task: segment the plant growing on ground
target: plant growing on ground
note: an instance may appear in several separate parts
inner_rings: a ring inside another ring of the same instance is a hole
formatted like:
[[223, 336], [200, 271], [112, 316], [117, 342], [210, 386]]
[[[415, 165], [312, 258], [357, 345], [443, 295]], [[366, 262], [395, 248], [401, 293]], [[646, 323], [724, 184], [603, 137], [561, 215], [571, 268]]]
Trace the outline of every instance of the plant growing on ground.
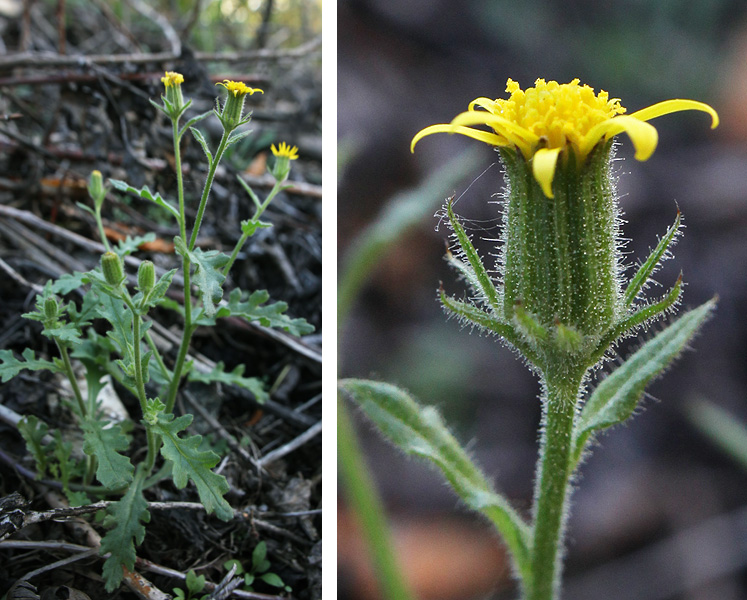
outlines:
[[[212, 111], [196, 116], [180, 127], [180, 120], [191, 105], [182, 95], [183, 75], [169, 71], [162, 79], [165, 89], [161, 104], [151, 101], [152, 105], [167, 116], [172, 125], [178, 197], [177, 206], [145, 187], [139, 190], [122, 181], [110, 180], [116, 190], [132, 193], [161, 207], [176, 220], [179, 231], [173, 242], [180, 257], [184, 291], [182, 305], [166, 296], [178, 269], [158, 274], [152, 261], [140, 262], [131, 292], [125, 259], [153, 235], [123, 241], [111, 248], [102, 228], [101, 209], [107, 193], [101, 173], [94, 170], [87, 185], [95, 208], [83, 207], [94, 215], [106, 251], [98, 267], [86, 273], [76, 272], [48, 282], [36, 300], [36, 310], [22, 316], [42, 323], [42, 334], [55, 342], [59, 355], [51, 360], [37, 358], [33, 350], [26, 349], [19, 360], [10, 350], [0, 350], [0, 378], [5, 382], [23, 370], [48, 370], [68, 377], [74, 400], [68, 404], [83, 432], [84, 462], [74, 460], [71, 445], [58, 435], [50, 443], [47, 425], [31, 415], [18, 425], [37, 464], [37, 477], [49, 472], [61, 482], [71, 504], [87, 504], [92, 496], [122, 496], [109, 509], [103, 525], [109, 529], [102, 541], [101, 553], [110, 553], [103, 568], [107, 591], [117, 588], [126, 570], [133, 570], [137, 545], [142, 542], [150, 515], [143, 491], [169, 476], [179, 490], [192, 481], [207, 512], [227, 521], [233, 518], [233, 510], [224, 497], [230, 488], [226, 479], [212, 470], [220, 460], [216, 453], [200, 448], [201, 436], [185, 433], [194, 418], [189, 414], [174, 416], [174, 406], [182, 381], [221, 382], [248, 388], [261, 403], [269, 396], [261, 380], [244, 376], [243, 364], [229, 371], [222, 362], [209, 372], [199, 372], [187, 358], [192, 336], [200, 326], [215, 326], [219, 318], [236, 317], [301, 336], [314, 330], [305, 320], [287, 317], [285, 302], [269, 303], [266, 290], [248, 294], [234, 288], [224, 301], [223, 285], [243, 245], [258, 229], [272, 226], [259, 219], [275, 196], [287, 187], [290, 162], [298, 158], [297, 149], [284, 143], [272, 149], [276, 161], [271, 171], [277, 183], [263, 201], [240, 179], [256, 208], [252, 217], [241, 222], [241, 235], [231, 255], [195, 246], [217, 168], [226, 149], [251, 133], [239, 129], [251, 119], [244, 111], [245, 96], [260, 92], [240, 82], [223, 81], [228, 97]], [[138, 399], [147, 442], [145, 456], [137, 463], [128, 455], [132, 440], [125, 424], [111, 423], [101, 417], [99, 397], [109, 374]], [[187, 223], [180, 149], [181, 139], [189, 130], [204, 151], [209, 168], [193, 224]], [[158, 306], [178, 312], [184, 322], [177, 356], [170, 365], [151, 337], [149, 311]], [[222, 123], [223, 135], [215, 152], [195, 125], [212, 114]], [[85, 289], [80, 305], [60, 299], [81, 287]], [[98, 333], [91, 324], [100, 318], [111, 325], [105, 336]], [[87, 386], [81, 387], [73, 365], [74, 361], [82, 366]], [[164, 460], [163, 466], [154, 474], [159, 453]]]
[[[542, 407], [541, 436], [532, 516], [526, 521], [492, 485], [450, 433], [435, 408], [421, 406], [404, 391], [390, 384], [356, 379], [342, 380], [339, 386], [391, 440], [405, 452], [433, 461], [468, 507], [483, 514], [497, 527], [509, 551], [524, 600], [553, 600], [559, 597], [568, 506], [574, 475], [596, 436], [602, 431], [631, 417], [647, 384], [674, 361], [714, 309], [714, 299], [688, 312], [648, 341], [590, 392], [591, 376], [608, 359], [619, 342], [677, 307], [683, 287], [681, 275], [663, 298], [651, 300], [645, 296], [646, 287], [680, 233], [681, 214], [630, 279], [624, 282], [619, 211], [611, 165], [614, 136], [626, 132], [634, 144], [637, 160], [647, 160], [656, 148], [657, 132], [648, 120], [679, 110], [699, 110], [710, 114], [715, 128], [719, 116], [709, 105], [690, 100], [669, 100], [628, 115], [619, 101], [574, 80], [567, 84], [537, 79], [534, 87], [523, 90], [510, 78], [507, 85], [508, 99], [477, 98], [449, 124], [431, 125], [414, 136], [411, 146], [432, 133], [458, 133], [496, 147], [505, 169], [504, 219], [497, 264], [489, 264], [479, 255], [449, 200], [442, 211], [453, 232], [448, 260], [470, 288], [470, 296], [462, 300], [438, 290], [445, 310], [473, 328], [495, 334], [523, 358], [540, 379]], [[364, 502], [355, 487], [366, 484], [350, 474], [342, 448], [353, 448], [352, 431], [344, 418], [339, 425], [341, 460], [353, 504]], [[377, 526], [368, 515], [360, 515], [363, 525]], [[401, 583], [388, 584], [388, 589], [401, 589]]]
[[253, 586], [256, 581], [259, 580], [270, 586], [284, 589], [287, 593], [293, 590], [283, 582], [282, 578], [275, 573], [270, 571], [271, 564], [267, 556], [267, 549], [265, 541], [261, 541], [255, 547], [252, 554], [252, 563], [249, 569], [245, 570], [242, 564], [236, 560], [230, 560], [224, 563], [224, 567], [228, 572], [236, 565], [236, 575], [244, 575], [244, 589], [248, 591], [253, 591]]

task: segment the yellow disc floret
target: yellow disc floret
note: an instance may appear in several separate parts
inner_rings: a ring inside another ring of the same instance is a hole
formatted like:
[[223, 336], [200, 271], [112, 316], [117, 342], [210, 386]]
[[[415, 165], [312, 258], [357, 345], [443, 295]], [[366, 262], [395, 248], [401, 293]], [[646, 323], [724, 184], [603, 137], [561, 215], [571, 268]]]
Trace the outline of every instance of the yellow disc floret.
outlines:
[[165, 87], [168, 88], [174, 86], [180, 85], [184, 82], [184, 78], [182, 74], [176, 72], [170, 71], [165, 72], [165, 76], [161, 78], [161, 80]]

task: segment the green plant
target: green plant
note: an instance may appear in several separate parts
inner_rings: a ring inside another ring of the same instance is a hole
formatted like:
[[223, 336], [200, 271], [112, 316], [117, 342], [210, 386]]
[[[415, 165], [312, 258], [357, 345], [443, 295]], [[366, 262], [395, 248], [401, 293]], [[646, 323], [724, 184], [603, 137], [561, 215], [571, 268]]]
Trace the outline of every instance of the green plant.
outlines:
[[[465, 300], [438, 291], [444, 308], [465, 324], [498, 336], [519, 354], [540, 378], [542, 406], [541, 436], [532, 518], [526, 521], [493, 486], [451, 434], [435, 408], [421, 406], [404, 391], [387, 383], [354, 379], [340, 380], [339, 389], [356, 402], [386, 437], [407, 453], [430, 460], [440, 469], [459, 496], [472, 509], [485, 515], [501, 534], [509, 550], [523, 599], [550, 600], [559, 598], [566, 524], [574, 474], [589, 451], [590, 442], [602, 431], [631, 417], [648, 383], [672, 364], [714, 309], [714, 299], [690, 311], [648, 341], [588, 394], [593, 372], [599, 369], [620, 341], [676, 308], [682, 289], [681, 276], [662, 299], [648, 300], [643, 292], [680, 232], [680, 215], [630, 280], [623, 281], [622, 240], [611, 165], [613, 136], [625, 131], [633, 141], [639, 161], [648, 159], [657, 145], [657, 131], [646, 121], [681, 109], [709, 112], [716, 127], [719, 117], [709, 105], [689, 100], [669, 100], [628, 115], [618, 101], [573, 81], [565, 85], [538, 79], [534, 87], [523, 91], [513, 80], [508, 81], [509, 100], [478, 98], [450, 123], [427, 127], [413, 138], [412, 147], [425, 136], [441, 132], [462, 134], [497, 147], [505, 170], [504, 223], [495, 266], [479, 255], [449, 200], [442, 213], [454, 233], [448, 259], [471, 291]], [[341, 419], [339, 449], [351, 447], [352, 430]], [[359, 513], [363, 511], [360, 489], [349, 492]], [[364, 526], [377, 527], [377, 522], [360, 517]], [[340, 285], [344, 289], [348, 278], [362, 277], [351, 272]], [[347, 477], [348, 486], [366, 483]], [[490, 130], [476, 129], [475, 125], [489, 126]]]
[[270, 571], [271, 564], [267, 556], [267, 549], [265, 541], [261, 541], [255, 547], [252, 554], [252, 563], [249, 569], [245, 570], [242, 564], [237, 560], [233, 559], [224, 563], [224, 569], [230, 571], [235, 565], [236, 569], [236, 575], [244, 575], [244, 589], [248, 591], [253, 591], [253, 586], [257, 580], [259, 580], [270, 586], [280, 588], [287, 592], [291, 592], [293, 589], [286, 585], [278, 575]]
[[[176, 600], [196, 600], [200, 592], [202, 592], [205, 587], [206, 580], [204, 575], [197, 576], [191, 568], [187, 573], [185, 581], [186, 586], [186, 590], [181, 588], [173, 588]], [[207, 600], [210, 596], [208, 593], [199, 597], [199, 600]]]
[[[243, 364], [228, 372], [221, 361], [210, 373], [198, 372], [187, 359], [191, 338], [198, 327], [215, 326], [219, 318], [234, 317], [302, 335], [314, 330], [305, 320], [288, 318], [285, 303], [267, 303], [269, 296], [264, 290], [247, 294], [234, 288], [224, 302], [223, 284], [243, 245], [257, 230], [271, 225], [259, 219], [272, 200], [284, 188], [296, 149], [281, 143], [280, 150], [274, 148], [276, 185], [263, 201], [244, 184], [255, 206], [254, 216], [241, 222], [241, 235], [231, 255], [195, 246], [216, 170], [225, 150], [250, 133], [239, 129], [251, 119], [243, 113], [245, 96], [258, 92], [240, 82], [224, 81], [227, 97], [224, 103], [180, 126], [180, 120], [192, 103], [183, 99], [181, 74], [169, 72], [162, 79], [165, 89], [161, 104], [150, 102], [171, 120], [178, 191], [177, 206], [147, 188], [137, 189], [121, 181], [111, 180], [113, 187], [152, 202], [176, 220], [180, 232], [173, 241], [181, 260], [181, 274], [184, 280], [182, 305], [166, 296], [178, 269], [174, 268], [157, 276], [155, 265], [146, 259], [140, 263], [132, 292], [124, 260], [148, 237], [128, 239], [111, 248], [104, 234], [100, 211], [107, 193], [100, 172], [94, 171], [87, 186], [94, 203], [93, 214], [106, 249], [99, 267], [84, 273], [76, 272], [48, 282], [36, 299], [36, 310], [22, 316], [42, 323], [42, 334], [54, 342], [60, 356], [49, 360], [36, 357], [33, 349], [24, 350], [20, 359], [9, 350], [0, 350], [0, 377], [3, 383], [23, 370], [59, 372], [68, 378], [74, 400], [67, 403], [83, 433], [84, 461], [74, 460], [70, 442], [63, 442], [58, 430], [50, 443], [47, 424], [29, 415], [18, 427], [36, 463], [39, 478], [48, 472], [58, 479], [72, 504], [87, 504], [90, 497], [111, 495], [121, 498], [110, 506], [103, 524], [108, 530], [102, 539], [101, 553], [110, 553], [103, 566], [107, 590], [112, 591], [134, 565], [136, 546], [142, 542], [150, 516], [143, 491], [169, 476], [180, 490], [191, 480], [206, 511], [226, 521], [233, 518], [233, 510], [224, 496], [230, 489], [226, 479], [212, 470], [220, 460], [216, 453], [201, 448], [201, 436], [186, 433], [193, 419], [191, 414], [174, 415], [174, 405], [183, 380], [228, 383], [246, 388], [261, 402], [269, 396], [260, 379], [244, 376]], [[99, 400], [105, 374], [111, 376], [139, 401], [147, 448], [139, 461], [133, 461], [132, 437], [127, 434], [127, 425], [111, 423], [100, 417]], [[188, 229], [179, 142], [188, 130], [206, 153], [208, 172], [192, 228]], [[149, 312], [156, 307], [174, 310], [183, 320], [181, 342], [175, 360], [169, 366], [151, 337]], [[213, 114], [223, 125], [223, 135], [214, 153], [195, 124]], [[80, 288], [85, 288], [79, 305], [61, 298]], [[81, 387], [72, 362], [82, 365], [87, 386]], [[103, 319], [111, 326], [104, 336], [92, 324]], [[154, 474], [159, 454], [164, 460], [163, 466]], [[199, 295], [192, 297], [193, 284]]]

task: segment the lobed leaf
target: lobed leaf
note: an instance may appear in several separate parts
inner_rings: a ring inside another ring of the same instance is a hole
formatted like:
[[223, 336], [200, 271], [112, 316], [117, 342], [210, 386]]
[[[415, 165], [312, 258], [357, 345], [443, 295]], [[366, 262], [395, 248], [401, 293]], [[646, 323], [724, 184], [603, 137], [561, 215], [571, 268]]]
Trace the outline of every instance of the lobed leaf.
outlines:
[[124, 240], [120, 240], [117, 245], [113, 250], [120, 258], [129, 255], [138, 250], [142, 244], [152, 242], [156, 239], [155, 233], [150, 232], [143, 236], [130, 237], [128, 234]]
[[141, 544], [145, 535], [145, 527], [141, 524], [150, 522], [150, 516], [147, 503], [142, 495], [143, 477], [139, 476], [129, 488], [121, 500], [109, 506], [109, 514], [104, 521], [105, 526], [115, 525], [102, 539], [101, 548], [101, 553], [110, 553], [103, 566], [103, 575], [106, 581], [106, 591], [111, 592], [117, 588], [123, 577], [123, 566], [132, 571], [136, 557], [135, 545]]
[[18, 374], [22, 370], [36, 371], [41, 370], [49, 370], [53, 372], [62, 372], [55, 362], [35, 358], [35, 352], [27, 347], [22, 354], [23, 361], [16, 358], [11, 350], [0, 350], [0, 382], [5, 383]]
[[48, 460], [43, 438], [48, 434], [48, 427], [46, 423], [40, 420], [35, 415], [28, 415], [18, 422], [17, 428], [26, 443], [27, 448], [35, 460], [36, 466], [36, 475], [37, 479], [42, 479], [47, 470]]
[[84, 440], [83, 451], [90, 456], [94, 456], [97, 460], [97, 470], [96, 475], [99, 481], [107, 488], [114, 489], [125, 486], [133, 480], [134, 467], [127, 456], [122, 455], [118, 451], [126, 450], [129, 446], [127, 438], [123, 433], [119, 425], [107, 426], [109, 422], [103, 422], [89, 418], [80, 423], [84, 434]]
[[187, 258], [195, 265], [194, 282], [200, 290], [204, 311], [208, 317], [212, 317], [216, 311], [216, 305], [221, 299], [223, 295], [222, 285], [226, 277], [220, 270], [230, 259], [230, 257], [216, 250], [204, 252], [199, 248], [190, 251], [185, 242], [178, 235], [174, 239], [176, 252]]
[[390, 384], [363, 380], [348, 379], [338, 382], [338, 388], [353, 400], [378, 427], [384, 435], [404, 452], [427, 459], [439, 468], [456, 492], [470, 508], [486, 515], [494, 524], [503, 537], [511, 552], [522, 575], [526, 575], [529, 568], [529, 555], [530, 531], [528, 526], [512, 508], [504, 497], [494, 492], [485, 477], [450, 433], [436, 410], [431, 407], [421, 407], [404, 391]]
[[168, 211], [178, 220], [180, 217], [178, 209], [169, 202], [164, 199], [158, 192], [154, 196], [148, 186], [138, 189], [120, 180], [111, 179], [109, 180], [116, 189], [123, 192], [134, 194], [142, 198], [155, 203]]
[[648, 383], [655, 377], [663, 372], [683, 350], [712, 312], [715, 306], [715, 298], [686, 313], [646, 343], [598, 385], [581, 411], [574, 429], [573, 452], [574, 459], [577, 463], [589, 438], [595, 433], [624, 421], [632, 415]]
[[228, 302], [218, 308], [214, 318], [220, 318], [232, 316], [238, 316], [250, 322], [257, 321], [264, 326], [282, 329], [294, 335], [300, 336], [314, 332], [314, 327], [302, 318], [292, 318], [284, 314], [288, 307], [286, 303], [281, 301], [270, 304], [265, 304], [269, 299], [269, 293], [264, 290], [258, 290], [249, 295], [246, 299], [242, 299], [242, 291], [236, 287], [229, 295]]
[[253, 377], [242, 377], [246, 366], [242, 364], [236, 366], [232, 371], [225, 371], [225, 364], [221, 361], [216, 364], [214, 369], [206, 373], [200, 372], [193, 368], [189, 371], [188, 380], [207, 384], [212, 383], [222, 383], [239, 386], [250, 391], [259, 403], [264, 403], [269, 397], [263, 383], [259, 378]]
[[173, 463], [172, 475], [174, 483], [178, 489], [184, 488], [189, 478], [195, 483], [201, 501], [208, 513], [215, 512], [220, 519], [228, 521], [234, 517], [233, 510], [223, 496], [230, 488], [225, 478], [210, 471], [219, 463], [220, 457], [212, 451], [199, 449], [203, 436], [195, 435], [185, 438], [180, 438], [179, 433], [187, 428], [192, 421], [192, 415], [184, 415], [174, 419], [173, 415], [160, 413], [152, 429], [161, 436], [163, 443], [160, 454]]

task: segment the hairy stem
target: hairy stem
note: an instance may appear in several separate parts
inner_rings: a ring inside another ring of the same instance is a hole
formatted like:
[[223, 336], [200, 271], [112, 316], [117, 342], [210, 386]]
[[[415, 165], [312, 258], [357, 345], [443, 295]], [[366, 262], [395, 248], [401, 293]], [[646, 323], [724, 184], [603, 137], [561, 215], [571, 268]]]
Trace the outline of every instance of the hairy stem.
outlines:
[[546, 396], [543, 408], [543, 427], [537, 480], [535, 488], [534, 533], [532, 548], [532, 580], [527, 587], [527, 600], [554, 600], [558, 598], [562, 563], [562, 547], [568, 510], [567, 505], [570, 489], [570, 478], [572, 471], [572, 433], [576, 411], [576, 403], [582, 377], [566, 375], [545, 377], [544, 383]]
[[[234, 249], [228, 262], [223, 269], [223, 274], [227, 276], [229, 273], [243, 246], [250, 236], [250, 233], [244, 232], [238, 241]], [[276, 183], [262, 204], [256, 207], [255, 212], [251, 220], [255, 221], [259, 219], [270, 203], [280, 190], [282, 182], [276, 182]]]

